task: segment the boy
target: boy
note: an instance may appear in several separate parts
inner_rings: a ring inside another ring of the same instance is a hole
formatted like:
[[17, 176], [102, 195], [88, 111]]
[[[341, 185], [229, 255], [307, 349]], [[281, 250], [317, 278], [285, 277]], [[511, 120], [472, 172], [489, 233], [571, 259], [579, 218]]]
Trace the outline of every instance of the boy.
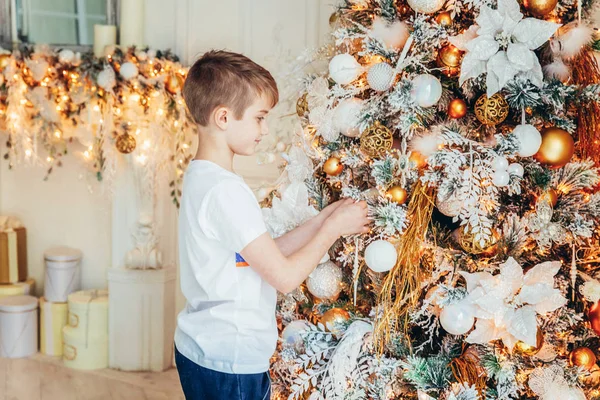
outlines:
[[209, 51], [191, 67], [182, 93], [199, 130], [198, 152], [185, 173], [179, 220], [179, 245], [181, 288], [187, 302], [185, 309], [179, 314], [175, 336], [176, 363], [186, 400], [260, 400], [270, 398], [269, 360], [276, 348], [277, 334], [275, 314], [276, 289], [287, 294], [302, 283], [339, 236], [367, 232], [367, 203], [342, 200], [328, 206], [320, 214], [294, 230], [274, 240], [267, 233], [258, 202], [242, 178], [233, 173], [233, 155], [253, 155], [256, 146], [267, 133], [266, 115], [279, 99], [276, 84], [270, 73], [243, 55], [222, 51]]

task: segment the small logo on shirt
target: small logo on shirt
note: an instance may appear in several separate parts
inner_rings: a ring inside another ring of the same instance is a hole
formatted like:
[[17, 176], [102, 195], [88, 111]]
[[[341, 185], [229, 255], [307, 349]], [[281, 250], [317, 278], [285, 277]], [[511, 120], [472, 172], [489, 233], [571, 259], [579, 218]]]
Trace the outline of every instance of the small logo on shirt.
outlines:
[[236, 267], [248, 267], [249, 265], [240, 254], [236, 253], [235, 252], [236, 258]]

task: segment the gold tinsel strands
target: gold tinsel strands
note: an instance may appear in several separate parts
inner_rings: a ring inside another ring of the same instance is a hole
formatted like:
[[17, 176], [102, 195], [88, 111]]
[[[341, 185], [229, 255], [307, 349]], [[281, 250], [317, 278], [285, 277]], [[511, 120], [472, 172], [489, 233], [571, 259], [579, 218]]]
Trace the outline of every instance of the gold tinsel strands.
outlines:
[[450, 363], [450, 367], [455, 378], [459, 382], [466, 382], [470, 385], [474, 385], [482, 397], [486, 391], [486, 381], [487, 377], [484, 368], [480, 366], [481, 361], [476, 351], [472, 346], [468, 346], [460, 357], [453, 359]]
[[[582, 158], [589, 158], [593, 159], [596, 165], [600, 165], [600, 104], [592, 101], [582, 102], [578, 110], [577, 136], [579, 141], [578, 149], [580, 149]], [[597, 84], [600, 83], [600, 71], [597, 62], [590, 52], [584, 49], [570, 62], [572, 73], [573, 83], [581, 85]]]
[[421, 245], [424, 241], [434, 206], [433, 188], [425, 187], [419, 180], [414, 189], [408, 208], [410, 219], [408, 228], [399, 240], [397, 245], [398, 259], [396, 264], [385, 278], [382, 288], [378, 296], [378, 304], [383, 311], [376, 317], [374, 332], [374, 341], [377, 352], [381, 355], [394, 332], [408, 334], [409, 318], [409, 311], [418, 305], [421, 285], [425, 272], [421, 265], [422, 250]]

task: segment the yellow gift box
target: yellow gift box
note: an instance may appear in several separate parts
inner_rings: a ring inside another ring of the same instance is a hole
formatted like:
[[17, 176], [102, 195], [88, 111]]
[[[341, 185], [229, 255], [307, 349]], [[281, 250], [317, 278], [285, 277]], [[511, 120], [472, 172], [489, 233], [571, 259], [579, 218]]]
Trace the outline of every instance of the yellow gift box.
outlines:
[[62, 330], [67, 324], [68, 307], [66, 302], [62, 303], [48, 302], [43, 296], [40, 300], [40, 350], [43, 354], [55, 356], [61, 356], [63, 353], [63, 335]]
[[17, 219], [0, 215], [0, 284], [5, 284], [25, 281], [27, 277], [27, 257], [26, 230]]
[[20, 282], [9, 284], [0, 284], [0, 298], [9, 296], [28, 295], [32, 295], [34, 291], [35, 285], [35, 279], [30, 278], [22, 282]]

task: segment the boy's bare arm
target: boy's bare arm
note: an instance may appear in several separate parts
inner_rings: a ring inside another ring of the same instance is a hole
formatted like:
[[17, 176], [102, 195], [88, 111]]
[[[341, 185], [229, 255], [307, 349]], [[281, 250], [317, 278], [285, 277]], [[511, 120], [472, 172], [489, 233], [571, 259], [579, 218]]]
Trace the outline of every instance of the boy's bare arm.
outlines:
[[286, 257], [294, 253], [306, 245], [312, 237], [314, 237], [325, 221], [343, 202], [343, 200], [331, 204], [325, 208], [316, 216], [308, 220], [294, 229], [275, 239], [274, 240], [282, 254]]
[[367, 216], [367, 206], [365, 202], [354, 203], [352, 200], [343, 202], [325, 221], [315, 234], [309, 238], [308, 242], [298, 250], [287, 256], [282, 253], [277, 244], [268, 233], [263, 234], [246, 246], [241, 252], [242, 256], [260, 276], [280, 292], [286, 293], [290, 292], [300, 285], [313, 270], [324, 255], [339, 236], [367, 232], [369, 228], [365, 226], [370, 222]]

